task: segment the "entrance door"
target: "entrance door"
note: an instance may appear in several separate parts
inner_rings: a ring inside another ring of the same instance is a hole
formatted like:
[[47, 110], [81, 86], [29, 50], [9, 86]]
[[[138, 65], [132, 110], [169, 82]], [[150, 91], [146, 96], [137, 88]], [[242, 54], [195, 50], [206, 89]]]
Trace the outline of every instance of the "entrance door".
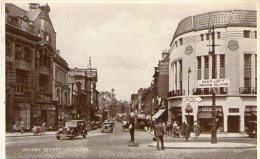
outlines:
[[240, 124], [240, 116], [228, 116], [228, 132], [232, 133], [236, 133], [239, 132]]

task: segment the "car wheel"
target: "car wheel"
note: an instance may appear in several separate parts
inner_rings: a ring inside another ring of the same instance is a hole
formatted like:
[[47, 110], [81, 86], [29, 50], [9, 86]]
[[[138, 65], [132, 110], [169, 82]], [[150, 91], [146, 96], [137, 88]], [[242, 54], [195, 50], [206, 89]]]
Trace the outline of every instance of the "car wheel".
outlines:
[[56, 136], [57, 140], [60, 140], [60, 136]]
[[104, 133], [103, 129], [102, 131], [101, 129], [101, 133]]

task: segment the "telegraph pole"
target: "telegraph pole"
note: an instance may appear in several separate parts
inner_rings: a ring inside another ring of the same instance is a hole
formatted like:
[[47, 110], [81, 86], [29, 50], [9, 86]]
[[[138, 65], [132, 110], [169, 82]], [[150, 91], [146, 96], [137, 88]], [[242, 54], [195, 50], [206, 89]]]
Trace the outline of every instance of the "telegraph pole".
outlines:
[[[212, 96], [212, 128], [211, 137], [211, 141], [212, 145], [214, 142], [216, 145], [217, 141], [217, 135], [216, 118], [216, 100], [214, 88], [212, 86], [211, 90]], [[212, 44], [207, 46], [211, 47], [209, 46], [211, 46], [212, 50], [210, 52], [209, 50], [209, 55], [213, 56], [212, 57], [212, 79], [216, 78], [216, 70], [215, 72], [216, 64], [216, 59], [215, 50], [215, 46], [219, 46], [217, 45], [215, 45], [215, 37], [214, 24], [211, 29], [210, 27], [209, 30], [209, 35], [211, 35], [212, 39]]]

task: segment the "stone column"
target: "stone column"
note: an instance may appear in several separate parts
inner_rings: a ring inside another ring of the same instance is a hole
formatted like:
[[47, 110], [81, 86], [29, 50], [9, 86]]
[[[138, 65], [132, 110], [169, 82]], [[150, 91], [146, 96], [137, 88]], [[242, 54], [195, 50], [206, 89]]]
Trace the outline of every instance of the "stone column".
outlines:
[[224, 114], [224, 118], [223, 116], [224, 120], [223, 122], [224, 126], [224, 132], [227, 133], [228, 129], [228, 122], [227, 118], [228, 120], [228, 116], [225, 112]]
[[251, 59], [251, 75], [252, 73], [251, 80], [251, 87], [256, 87], [255, 78], [256, 78], [255, 69], [256, 69], [255, 66], [255, 57], [256, 59], [255, 54], [252, 54]]

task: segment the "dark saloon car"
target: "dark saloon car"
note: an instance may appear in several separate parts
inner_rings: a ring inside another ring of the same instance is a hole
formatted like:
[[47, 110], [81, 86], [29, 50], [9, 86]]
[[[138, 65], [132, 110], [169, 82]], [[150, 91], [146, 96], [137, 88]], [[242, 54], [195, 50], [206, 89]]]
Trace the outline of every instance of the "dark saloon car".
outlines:
[[101, 133], [106, 133], [104, 132], [108, 133], [106, 132], [112, 133], [113, 131], [113, 123], [109, 121], [107, 121], [103, 123], [101, 129]]
[[73, 137], [82, 136], [84, 138], [86, 138], [87, 132], [86, 122], [83, 120], [70, 120], [66, 122], [65, 127], [59, 128], [56, 135], [56, 137], [59, 141], [62, 138], [69, 137], [71, 139], [75, 138]]
[[251, 137], [255, 137], [256, 139], [257, 135], [257, 121], [249, 121], [248, 124], [246, 131], [250, 138]]

